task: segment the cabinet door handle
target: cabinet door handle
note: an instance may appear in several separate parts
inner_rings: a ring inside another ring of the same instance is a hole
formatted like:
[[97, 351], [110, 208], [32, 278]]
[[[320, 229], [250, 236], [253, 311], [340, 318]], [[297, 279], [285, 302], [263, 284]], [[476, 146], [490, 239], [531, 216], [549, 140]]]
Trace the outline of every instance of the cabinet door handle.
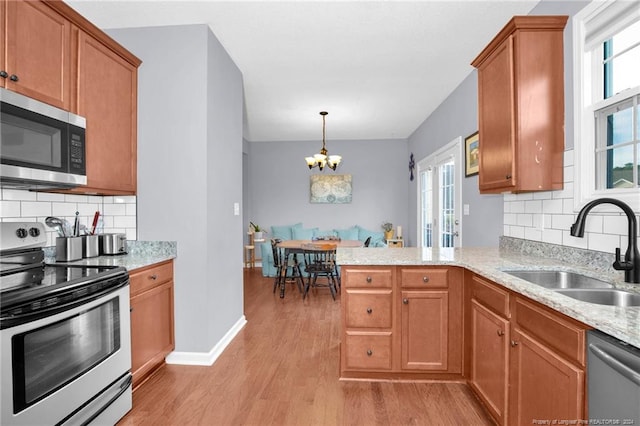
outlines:
[[8, 73], [6, 71], [2, 70], [0, 70], [0, 77], [5, 78], [9, 77], [8, 76]]
[[519, 343], [519, 342], [512, 340], [511, 341], [511, 345], [512, 347], [516, 347]]
[[410, 301], [406, 298], [403, 298], [403, 304], [408, 304], [409, 302]]
[[497, 335], [501, 337], [504, 336], [505, 332], [503, 330], [499, 329], [497, 331]]
[[372, 281], [372, 277], [368, 276], [366, 278], [366, 282], [369, 283], [373, 282]]
[[373, 352], [370, 348], [368, 351], [367, 349], [367, 356], [372, 356]]
[[11, 81], [16, 82], [19, 80], [18, 76], [14, 74], [12, 74], [9, 78]]
[[155, 274], [154, 274], [150, 276], [150, 279], [155, 280], [157, 280], [158, 276]]
[[423, 279], [422, 279], [424, 283], [428, 283], [429, 281], [429, 277], [427, 276], [423, 276]]
[[511, 174], [507, 174], [506, 177], [507, 181], [508, 180], [512, 178], [512, 175]]
[[373, 313], [372, 312], [372, 307], [371, 309], [370, 307], [366, 309], [366, 312], [369, 314]]

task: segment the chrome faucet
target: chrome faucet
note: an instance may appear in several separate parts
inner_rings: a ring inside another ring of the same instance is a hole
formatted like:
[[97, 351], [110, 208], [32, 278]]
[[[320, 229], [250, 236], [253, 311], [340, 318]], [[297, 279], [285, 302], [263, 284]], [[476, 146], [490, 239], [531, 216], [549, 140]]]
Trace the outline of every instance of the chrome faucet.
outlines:
[[592, 201], [585, 205], [578, 214], [576, 221], [571, 227], [570, 235], [577, 237], [584, 237], [585, 219], [592, 208], [600, 204], [606, 203], [615, 205], [621, 208], [627, 216], [628, 224], [628, 244], [624, 261], [621, 261], [620, 252], [620, 248], [616, 248], [615, 253], [615, 260], [612, 267], [617, 270], [623, 270], [625, 273], [625, 281], [631, 283], [640, 283], [640, 254], [638, 250], [637, 239], [637, 222], [634, 211], [625, 203], [619, 200], [610, 198], [601, 198]]

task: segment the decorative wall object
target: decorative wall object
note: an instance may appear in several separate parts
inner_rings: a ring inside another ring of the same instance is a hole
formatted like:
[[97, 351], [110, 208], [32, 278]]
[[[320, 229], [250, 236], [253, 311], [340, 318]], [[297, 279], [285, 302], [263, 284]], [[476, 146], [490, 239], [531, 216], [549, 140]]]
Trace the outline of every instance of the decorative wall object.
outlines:
[[327, 203], [338, 204], [351, 203], [352, 199], [352, 175], [348, 174], [342, 175], [324, 175], [316, 174], [310, 176], [310, 203]]
[[479, 170], [479, 134], [476, 130], [476, 132], [465, 138], [465, 176], [468, 177], [478, 174]]
[[414, 156], [412, 152], [410, 155], [409, 167], [410, 173], [410, 181], [413, 181], [414, 179], [414, 173], [415, 165]]

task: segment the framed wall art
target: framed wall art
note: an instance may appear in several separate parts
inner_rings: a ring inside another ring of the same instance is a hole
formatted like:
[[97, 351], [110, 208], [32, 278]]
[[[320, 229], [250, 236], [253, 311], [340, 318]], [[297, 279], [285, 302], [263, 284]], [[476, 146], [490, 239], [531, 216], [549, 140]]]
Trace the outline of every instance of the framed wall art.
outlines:
[[310, 203], [325, 203], [338, 204], [351, 203], [352, 199], [352, 175], [348, 174], [342, 175], [326, 175], [316, 174], [310, 176]]
[[478, 174], [479, 170], [479, 134], [477, 130], [476, 132], [465, 138], [465, 177], [469, 177]]

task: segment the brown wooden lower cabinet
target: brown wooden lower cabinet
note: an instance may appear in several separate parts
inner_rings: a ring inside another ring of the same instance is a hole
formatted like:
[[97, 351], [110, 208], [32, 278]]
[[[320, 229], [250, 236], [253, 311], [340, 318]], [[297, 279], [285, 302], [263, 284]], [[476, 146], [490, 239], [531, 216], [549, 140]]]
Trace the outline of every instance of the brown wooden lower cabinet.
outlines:
[[491, 415], [499, 425], [516, 425], [533, 424], [537, 421], [576, 421], [586, 418], [585, 343], [587, 326], [472, 273], [467, 281], [471, 301], [466, 305], [470, 310], [468, 322], [469, 354], [469, 385], [480, 398]]
[[342, 266], [342, 313], [341, 378], [346, 379], [350, 378], [393, 379], [462, 379], [462, 301], [462, 269], [455, 267]]
[[469, 383], [471, 387], [481, 399], [492, 416], [500, 424], [506, 424], [506, 410], [508, 386], [508, 356], [510, 337], [509, 325], [508, 321], [481, 304], [476, 300], [472, 300], [471, 311], [471, 343], [473, 350], [471, 364]]
[[131, 336], [133, 385], [134, 391], [154, 372], [165, 363], [165, 357], [175, 348], [174, 329], [173, 261], [168, 261], [143, 268], [134, 270], [130, 273], [131, 291]]
[[357, 266], [343, 265], [342, 270], [342, 314], [341, 379], [414, 380], [429, 379], [467, 381], [498, 425], [518, 425], [533, 424], [537, 421], [577, 421], [586, 419], [586, 332], [589, 327], [474, 273], [454, 266]]

